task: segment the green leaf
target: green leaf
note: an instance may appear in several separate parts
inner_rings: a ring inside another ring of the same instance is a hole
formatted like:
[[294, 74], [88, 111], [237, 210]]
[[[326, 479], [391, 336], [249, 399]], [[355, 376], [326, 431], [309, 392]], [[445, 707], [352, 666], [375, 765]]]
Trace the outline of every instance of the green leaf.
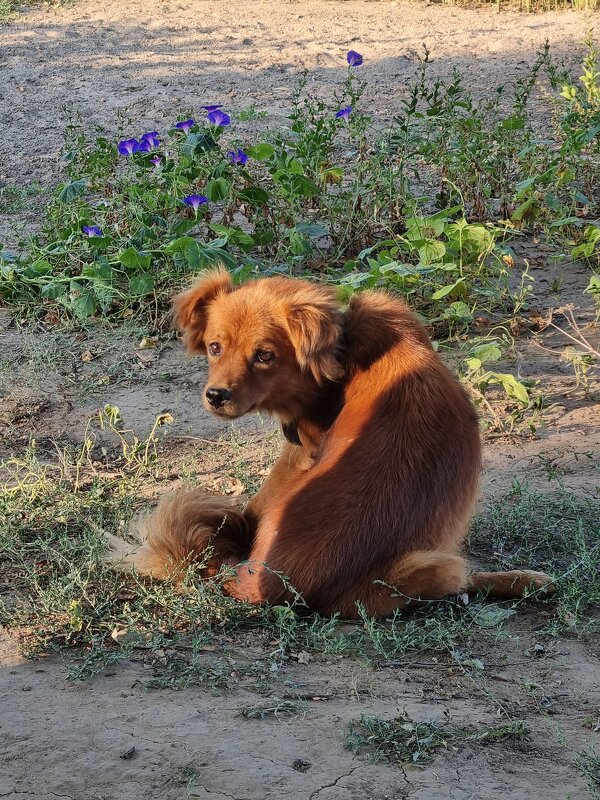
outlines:
[[69, 203], [83, 195], [86, 191], [87, 183], [85, 179], [80, 179], [78, 180], [70, 181], [60, 186], [56, 196], [58, 200], [63, 203]]
[[[225, 244], [229, 243], [237, 245], [243, 248], [247, 247], [250, 248], [255, 244], [253, 237], [238, 227], [229, 227], [216, 223], [210, 224], [207, 226], [216, 233], [221, 234]], [[212, 240], [211, 246], [217, 246], [214, 242], [219, 240]]]
[[65, 294], [66, 288], [64, 284], [53, 281], [44, 285], [41, 290], [41, 295], [44, 299], [53, 300], [58, 298]]
[[517, 115], [512, 115], [502, 121], [502, 128], [512, 131], [516, 130], [520, 130], [524, 128], [524, 122], [523, 118]]
[[379, 270], [383, 275], [391, 272], [401, 277], [419, 277], [421, 270], [417, 267], [410, 264], [401, 263], [394, 260], [385, 264], [379, 265]]
[[465, 362], [468, 367], [472, 372], [476, 371], [482, 367], [482, 361], [477, 358], [467, 358]]
[[463, 302], [452, 302], [449, 307], [444, 310], [443, 314], [444, 318], [451, 320], [468, 321], [472, 320], [473, 315], [468, 305]]
[[246, 148], [246, 152], [248, 156], [259, 161], [263, 161], [273, 157], [275, 151], [274, 150], [273, 146], [267, 143], [259, 143], [259, 144]]
[[496, 344], [490, 343], [483, 343], [485, 344], [478, 345], [472, 348], [469, 352], [471, 357], [478, 359], [483, 363], [488, 363], [498, 361], [502, 356], [501, 350]]
[[269, 196], [268, 192], [261, 188], [257, 187], [250, 187], [252, 188], [245, 189], [239, 192], [239, 198], [248, 202], [252, 205], [258, 205], [263, 206], [268, 204], [269, 200]]
[[293, 229], [288, 234], [290, 249], [293, 255], [297, 255], [310, 254], [312, 251], [312, 246], [310, 241], [307, 237]]
[[139, 251], [135, 247], [130, 247], [120, 253], [118, 257], [119, 261], [125, 268], [135, 270], [147, 270], [150, 266], [153, 258], [149, 255]]
[[429, 264], [441, 261], [446, 253], [446, 247], [442, 242], [432, 239], [428, 239], [418, 250], [420, 261], [424, 264]]
[[189, 133], [182, 147], [182, 153], [188, 157], [192, 157], [195, 155], [205, 153], [215, 149], [217, 145], [212, 135], [205, 133]]
[[600, 276], [593, 274], [588, 285], [584, 292], [594, 295], [597, 295], [600, 301]]
[[311, 238], [319, 238], [327, 236], [329, 232], [328, 228], [323, 225], [312, 223], [298, 223], [295, 227], [295, 231]]
[[176, 239], [172, 241], [165, 245], [164, 250], [166, 253], [173, 254], [179, 252], [183, 252], [187, 246], [197, 241], [192, 237], [187, 236], [183, 236]]
[[38, 275], [45, 275], [53, 271], [52, 265], [45, 259], [38, 259], [29, 266], [29, 270]]
[[525, 404], [529, 403], [529, 394], [528, 389], [511, 374], [503, 373], [493, 373], [494, 377], [502, 384], [504, 390], [509, 397], [512, 397]]
[[517, 197], [521, 197], [524, 192], [529, 188], [535, 184], [537, 177], [531, 177], [517, 183], [515, 186], [516, 194], [517, 192]]
[[512, 215], [512, 220], [517, 221], [521, 221], [528, 210], [533, 207], [535, 198], [531, 197], [519, 205]]
[[311, 180], [304, 175], [298, 174], [294, 174], [291, 181], [292, 191], [294, 194], [306, 197], [311, 197], [316, 196], [319, 192], [319, 187]]
[[91, 288], [85, 288], [76, 281], [71, 281], [70, 286], [70, 304], [74, 312], [80, 319], [84, 319], [93, 315], [96, 311], [97, 307], [95, 295]]
[[513, 616], [517, 613], [514, 609], [508, 608], [492, 603], [484, 604], [471, 604], [467, 607], [467, 611], [473, 618], [474, 623], [480, 627], [489, 628], [496, 627], [509, 618]]
[[129, 281], [129, 286], [131, 294], [135, 296], [144, 296], [153, 292], [155, 284], [154, 278], [150, 273], [145, 273], [141, 275], [131, 277]]
[[457, 281], [450, 285], [445, 286], [439, 289], [431, 295], [431, 300], [438, 300], [454, 292], [462, 294], [465, 290], [464, 279], [460, 277]]
[[225, 178], [221, 177], [221, 178], [214, 179], [208, 182], [205, 188], [206, 195], [211, 202], [217, 202], [224, 199], [228, 196], [231, 186], [229, 182]]

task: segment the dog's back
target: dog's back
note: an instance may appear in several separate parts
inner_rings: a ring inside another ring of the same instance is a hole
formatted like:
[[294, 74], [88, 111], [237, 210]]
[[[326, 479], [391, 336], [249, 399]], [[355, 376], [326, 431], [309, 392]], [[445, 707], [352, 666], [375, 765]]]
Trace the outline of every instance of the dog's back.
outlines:
[[366, 578], [384, 578], [390, 565], [409, 552], [440, 549], [449, 554], [455, 553], [465, 535], [475, 498], [480, 461], [480, 442], [477, 418], [467, 395], [433, 351], [424, 328], [401, 301], [383, 293], [369, 292], [354, 297], [345, 315], [342, 356], [345, 372], [342, 409], [317, 448], [317, 461], [286, 494], [274, 499], [267, 518], [262, 520], [256, 545], [265, 537], [264, 556], [268, 564], [288, 575], [293, 585], [303, 587], [303, 595], [311, 607], [330, 610], [337, 607], [349, 589]]

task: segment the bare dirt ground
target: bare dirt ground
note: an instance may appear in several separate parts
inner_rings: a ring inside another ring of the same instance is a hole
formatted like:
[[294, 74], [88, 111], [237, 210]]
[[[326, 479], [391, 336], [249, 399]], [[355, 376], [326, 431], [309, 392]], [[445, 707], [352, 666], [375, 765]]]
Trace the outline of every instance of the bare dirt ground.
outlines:
[[[600, 716], [600, 651], [596, 643], [567, 638], [535, 647], [544, 616], [525, 609], [506, 623], [506, 637], [483, 633], [477, 656], [486, 662], [485, 677], [475, 683], [460, 669], [434, 660], [378, 669], [355, 660], [315, 656], [308, 664], [289, 662], [268, 681], [268, 698], [299, 698], [295, 715], [262, 720], [243, 718], [239, 710], [265, 701], [251, 668], [269, 651], [269, 643], [250, 636], [245, 647], [207, 655], [207, 665], [229, 676], [229, 689], [143, 690], [151, 666], [140, 657], [85, 684], [67, 682], [58, 658], [26, 662], [7, 633], [0, 642], [1, 749], [0, 796], [14, 799], [59, 797], [84, 800], [220, 799], [379, 800], [479, 800], [485, 798], [565, 800], [588, 797], [585, 780], [575, 764], [577, 750], [598, 742], [597, 721]], [[220, 2], [152, 0], [129, 3], [102, 0], [95, 4], [26, 9], [0, 33], [1, 102], [0, 184], [49, 183], [57, 178], [65, 104], [80, 112], [86, 125], [113, 126], [117, 110], [132, 117], [131, 133], [167, 126], [179, 112], [209, 102], [225, 102], [235, 112], [253, 105], [269, 113], [269, 125], [285, 116], [295, 78], [305, 66], [317, 91], [331, 93], [343, 78], [343, 55], [351, 46], [365, 55], [368, 101], [386, 119], [398, 108], [403, 85], [416, 74], [422, 41], [431, 49], [434, 71], [447, 76], [455, 66], [465, 70], [471, 86], [482, 91], [525, 70], [546, 38], [569, 65], [579, 62], [586, 19], [574, 13], [522, 16], [401, 2], [254, 2], [239, 6]], [[218, 451], [221, 437], [232, 440], [231, 429], [202, 412], [198, 399], [205, 372], [200, 361], [189, 362], [177, 340], [165, 338], [155, 350], [138, 349], [144, 330], [116, 331], [100, 325], [84, 334], [18, 328], [6, 308], [0, 316], [0, 456], [22, 452], [33, 435], [43, 456], [51, 458], [56, 446], [81, 443], [89, 421], [106, 402], [119, 406], [126, 424], [141, 436], [147, 435], [157, 414], [168, 409], [175, 416], [160, 448], [164, 458], [194, 460], [196, 474], [209, 485], [225, 491], [241, 490]], [[585, 395], [558, 356], [565, 344], [558, 333], [541, 341], [520, 339], [511, 368], [540, 382], [550, 408], [536, 436], [490, 439], [486, 444], [483, 493], [509, 486], [513, 478], [544, 483], [550, 465], [559, 466], [569, 487], [590, 492], [598, 487], [597, 457], [600, 452], [599, 404]], [[449, 750], [425, 770], [372, 764], [344, 749], [344, 732], [350, 719], [366, 713], [388, 718], [404, 707], [414, 718], [442, 720], [447, 714], [455, 724], [494, 723], [501, 708], [517, 711], [531, 732], [524, 740]], [[554, 277], [562, 282], [560, 301], [580, 304], [588, 275], [577, 265], [553, 274], [539, 251], [532, 256], [541, 269], [535, 298], [542, 312], [557, 302], [548, 289]], [[239, 422], [233, 436], [253, 469], [255, 448], [277, 449], [278, 440], [268, 419]], [[5, 232], [35, 222], [35, 206], [0, 221]], [[580, 311], [584, 320], [590, 316], [589, 305]]]

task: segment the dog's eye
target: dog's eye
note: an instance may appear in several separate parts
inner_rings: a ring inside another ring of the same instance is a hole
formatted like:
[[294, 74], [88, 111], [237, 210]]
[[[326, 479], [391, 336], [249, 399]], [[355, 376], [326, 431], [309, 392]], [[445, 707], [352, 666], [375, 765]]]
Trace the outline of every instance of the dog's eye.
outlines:
[[217, 342], [213, 342], [208, 345], [208, 350], [210, 354], [214, 356], [218, 356], [221, 354], [222, 350], [221, 344]]
[[273, 361], [276, 355], [271, 351], [262, 349], [258, 349], [255, 356], [256, 360], [262, 363], [269, 363]]

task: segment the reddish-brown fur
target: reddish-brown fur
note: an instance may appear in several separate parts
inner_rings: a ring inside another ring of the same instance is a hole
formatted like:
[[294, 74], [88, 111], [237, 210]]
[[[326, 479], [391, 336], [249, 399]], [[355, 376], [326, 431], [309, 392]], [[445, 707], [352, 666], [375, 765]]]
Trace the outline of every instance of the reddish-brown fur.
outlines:
[[[294, 443], [288, 442], [258, 494], [249, 503], [242, 515], [224, 504], [220, 524], [216, 527], [214, 497], [204, 515], [200, 493], [193, 490], [159, 506], [159, 516], [147, 521], [140, 555], [128, 557], [141, 571], [163, 577], [174, 570], [163, 565], [201, 557], [209, 537], [214, 551], [213, 563], [248, 561], [236, 568], [237, 577], [225, 587], [231, 595], [254, 602], [281, 603], [290, 597], [283, 575], [313, 610], [355, 618], [359, 601], [371, 615], [385, 615], [406, 604], [408, 598], [435, 599], [466, 590], [487, 588], [502, 597], [521, 596], [528, 586], [548, 586], [550, 579], [539, 572], [469, 573], [461, 549], [475, 502], [480, 464], [480, 438], [477, 418], [469, 399], [433, 350], [424, 329], [400, 299], [376, 291], [353, 296], [344, 313], [331, 289], [300, 280], [277, 277], [248, 282], [235, 290], [225, 270], [209, 272], [175, 301], [175, 315], [191, 351], [209, 356], [209, 378], [206, 390], [227, 389], [232, 395], [216, 410], [203, 394], [205, 407], [223, 417], [234, 418], [258, 409], [278, 416]], [[257, 361], [257, 352], [274, 354], [268, 364]]]

